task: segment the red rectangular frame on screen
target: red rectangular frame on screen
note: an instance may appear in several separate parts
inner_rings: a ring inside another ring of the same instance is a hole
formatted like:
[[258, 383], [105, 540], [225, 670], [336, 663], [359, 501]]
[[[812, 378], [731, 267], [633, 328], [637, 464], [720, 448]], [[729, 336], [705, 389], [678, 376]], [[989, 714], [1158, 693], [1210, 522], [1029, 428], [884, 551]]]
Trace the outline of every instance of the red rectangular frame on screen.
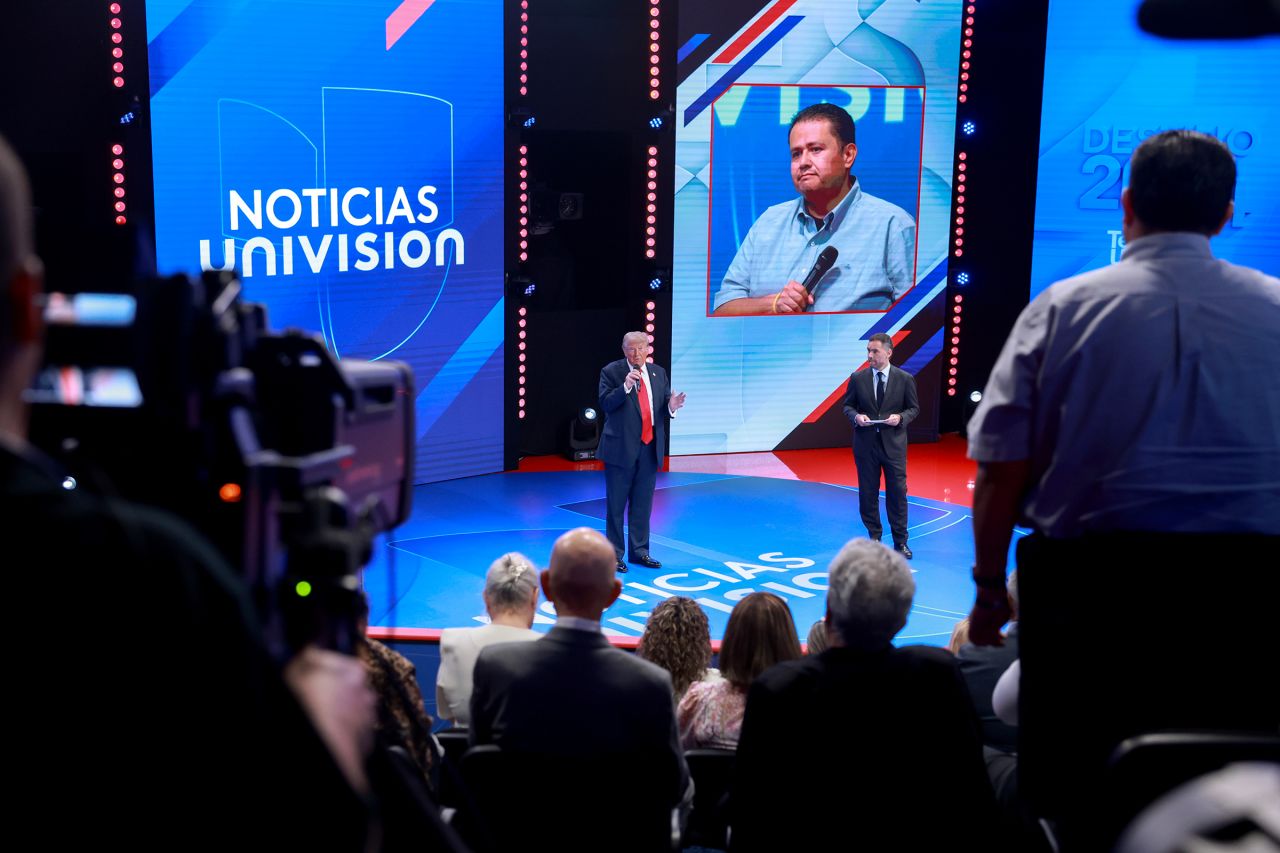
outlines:
[[920, 86], [807, 84], [735, 83], [726, 89], [726, 93], [736, 87], [759, 88], [904, 89], [919, 90], [921, 96], [919, 161], [917, 165], [917, 188], [914, 220], [917, 225], [917, 239], [914, 246], [912, 284], [901, 297], [885, 309], [877, 310], [855, 310], [835, 312], [808, 312], [798, 314], [713, 315], [711, 308], [711, 282], [710, 258], [712, 226], [712, 192], [714, 181], [715, 113], [715, 101], [711, 104], [708, 112], [710, 124], [710, 134], [708, 166], [707, 245], [706, 272], [705, 316], [726, 319], [733, 316], [750, 316], [803, 317], [834, 314], [883, 314], [890, 310], [916, 286], [918, 271], [918, 258], [919, 242], [918, 237], [924, 146], [924, 122], [927, 87]]

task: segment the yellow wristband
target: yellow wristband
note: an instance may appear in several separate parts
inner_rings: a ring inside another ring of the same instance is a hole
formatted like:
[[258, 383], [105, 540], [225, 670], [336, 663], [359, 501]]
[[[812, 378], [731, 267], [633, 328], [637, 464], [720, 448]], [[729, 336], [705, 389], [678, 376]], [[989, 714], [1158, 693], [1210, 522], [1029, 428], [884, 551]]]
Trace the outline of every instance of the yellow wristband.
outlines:
[[782, 291], [779, 291], [774, 297], [772, 303], [772, 313], [778, 314], [777, 305], [778, 300], [781, 295]]

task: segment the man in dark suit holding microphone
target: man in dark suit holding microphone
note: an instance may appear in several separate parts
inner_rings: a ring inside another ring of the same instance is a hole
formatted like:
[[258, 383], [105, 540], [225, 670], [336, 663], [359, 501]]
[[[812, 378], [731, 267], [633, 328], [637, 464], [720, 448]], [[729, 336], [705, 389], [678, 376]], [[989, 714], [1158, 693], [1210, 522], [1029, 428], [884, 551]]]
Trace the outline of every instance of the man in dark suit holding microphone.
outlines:
[[666, 371], [661, 367], [645, 362], [651, 350], [647, 333], [634, 331], [624, 335], [622, 346], [624, 358], [610, 363], [602, 369], [599, 382], [599, 406], [606, 418], [597, 455], [605, 464], [607, 507], [607, 537], [614, 548], [619, 572], [628, 571], [623, 556], [623, 511], [628, 508], [628, 561], [650, 568], [660, 568], [662, 564], [649, 555], [649, 525], [657, 471], [664, 457], [668, 422], [685, 403], [685, 393], [671, 393]]
[[912, 553], [908, 545], [906, 482], [907, 426], [919, 413], [916, 386], [912, 375], [890, 364], [892, 340], [887, 334], [877, 333], [870, 337], [867, 347], [868, 367], [851, 375], [843, 410], [854, 426], [853, 447], [858, 477], [860, 513], [870, 539], [879, 541], [882, 533], [878, 496], [882, 471], [884, 476], [886, 504], [895, 550], [911, 559]]

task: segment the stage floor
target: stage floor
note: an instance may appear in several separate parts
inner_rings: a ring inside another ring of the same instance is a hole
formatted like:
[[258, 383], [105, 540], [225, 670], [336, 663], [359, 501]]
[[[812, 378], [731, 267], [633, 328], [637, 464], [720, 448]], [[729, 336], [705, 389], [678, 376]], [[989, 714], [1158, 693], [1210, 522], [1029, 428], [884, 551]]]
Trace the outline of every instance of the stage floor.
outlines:
[[[713, 640], [720, 640], [734, 602], [751, 591], [766, 590], [780, 594], [790, 605], [801, 641], [824, 610], [827, 564], [848, 538], [866, 534], [858, 517], [856, 475], [850, 450], [841, 449], [671, 458], [670, 471], [659, 473], [652, 520], [651, 553], [664, 564], [659, 571], [631, 565], [620, 599], [604, 614], [604, 631], [623, 645], [639, 637], [650, 609], [665, 596], [686, 595], [700, 602], [708, 614]], [[431, 639], [442, 628], [473, 626], [486, 620], [481, 595], [487, 566], [505, 551], [520, 551], [545, 568], [554, 539], [567, 530], [582, 525], [604, 530], [604, 479], [597, 464], [542, 457], [522, 461], [521, 470], [417, 486], [411, 519], [378, 545], [365, 577], [375, 637]], [[964, 458], [964, 442], [958, 436], [946, 436], [936, 444], [910, 446], [908, 474], [910, 541], [917, 587], [914, 608], [897, 642], [945, 645], [955, 623], [967, 613], [974, 594], [969, 572], [973, 557], [970, 500], [975, 465]], [[545, 631], [554, 621], [554, 610], [543, 600], [534, 627]]]

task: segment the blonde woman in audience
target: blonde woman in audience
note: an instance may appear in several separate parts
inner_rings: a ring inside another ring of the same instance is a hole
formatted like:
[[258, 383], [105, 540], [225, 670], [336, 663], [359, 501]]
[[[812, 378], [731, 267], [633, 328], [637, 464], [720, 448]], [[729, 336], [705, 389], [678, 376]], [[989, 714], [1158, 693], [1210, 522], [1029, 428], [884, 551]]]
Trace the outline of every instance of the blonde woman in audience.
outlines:
[[483, 598], [490, 621], [488, 625], [472, 628], [445, 629], [442, 633], [440, 643], [441, 663], [438, 671], [436, 695], [439, 715], [459, 727], [469, 727], [473, 669], [481, 649], [492, 644], [538, 640], [542, 635], [531, 629], [537, 605], [539, 585], [538, 573], [528, 558], [521, 554], [513, 552], [502, 556], [491, 565], [486, 576]]
[[683, 748], [707, 748], [736, 749], [742, 724], [748, 688], [758, 675], [775, 664], [800, 658], [801, 652], [796, 629], [789, 607], [783, 599], [771, 593], [757, 592], [742, 598], [731, 613], [721, 646], [719, 662], [723, 680], [693, 684], [679, 704], [677, 718]]
[[955, 655], [959, 654], [961, 647], [969, 643], [970, 619], [966, 617], [957, 622], [953, 629], [948, 646], [948, 650]]
[[637, 656], [663, 667], [671, 674], [675, 702], [679, 702], [692, 684], [705, 680], [715, 680], [720, 677], [717, 670], [709, 669], [712, 653], [708, 619], [700, 606], [689, 597], [675, 596], [664, 600], [654, 608], [647, 621], [636, 651]]
[[819, 654], [829, 646], [829, 640], [825, 618], [814, 622], [809, 631], [807, 639], [805, 653], [811, 656]]

